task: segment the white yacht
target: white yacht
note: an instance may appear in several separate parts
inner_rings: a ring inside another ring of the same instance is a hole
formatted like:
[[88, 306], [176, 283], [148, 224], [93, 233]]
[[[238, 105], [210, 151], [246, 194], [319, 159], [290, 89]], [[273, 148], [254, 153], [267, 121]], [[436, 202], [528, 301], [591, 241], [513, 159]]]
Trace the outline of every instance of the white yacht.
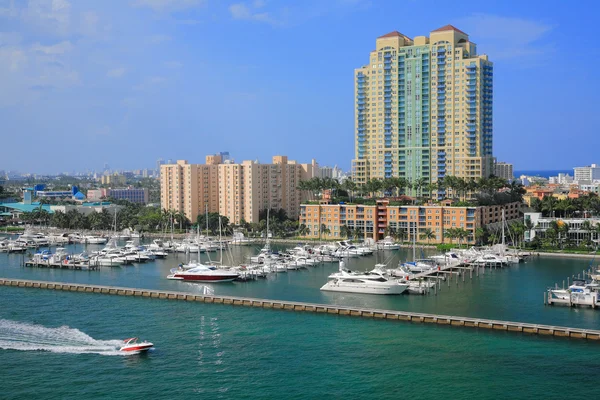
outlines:
[[108, 239], [104, 237], [98, 236], [88, 235], [83, 238], [83, 241], [87, 244], [106, 244], [108, 241]]
[[394, 241], [392, 237], [391, 236], [387, 236], [382, 240], [378, 242], [377, 243], [377, 248], [383, 250], [395, 250], [400, 249], [400, 244]]
[[455, 266], [459, 265], [463, 262], [460, 256], [455, 252], [450, 251], [452, 252], [446, 252], [445, 254], [441, 255], [435, 255], [430, 257], [432, 260], [441, 265], [450, 266]]
[[506, 265], [507, 261], [505, 257], [498, 256], [494, 254], [484, 254], [473, 261], [474, 264], [486, 266], [492, 266], [496, 265], [497, 266]]
[[171, 274], [167, 276], [167, 279], [176, 280], [200, 282], [208, 282], [212, 283], [227, 282], [231, 282], [239, 277], [239, 273], [232, 271], [218, 269], [213, 266], [209, 266], [201, 264], [196, 264], [194, 267], [186, 269], [182, 267], [171, 269]]
[[367, 294], [391, 295], [400, 294], [407, 290], [408, 285], [393, 279], [386, 278], [380, 271], [374, 271], [363, 274], [352, 273], [343, 269], [344, 265], [341, 261], [339, 273], [330, 274], [328, 282], [320, 289], [323, 291], [330, 291]]

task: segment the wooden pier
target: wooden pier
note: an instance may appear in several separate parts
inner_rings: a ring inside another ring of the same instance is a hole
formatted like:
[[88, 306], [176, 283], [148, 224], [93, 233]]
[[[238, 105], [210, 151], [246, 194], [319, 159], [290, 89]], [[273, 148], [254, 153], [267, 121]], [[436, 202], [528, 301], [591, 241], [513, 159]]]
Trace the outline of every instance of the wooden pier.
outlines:
[[151, 298], [241, 306], [302, 312], [319, 313], [361, 317], [366, 318], [405, 321], [420, 323], [427, 323], [460, 327], [466, 327], [541, 335], [576, 338], [600, 341], [600, 330], [585, 329], [485, 319], [409, 312], [393, 310], [369, 309], [357, 307], [347, 307], [334, 305], [248, 298], [228, 296], [202, 295], [183, 292], [95, 285], [4, 278], [0, 278], [0, 286], [5, 286], [25, 288], [34, 288], [65, 291]]

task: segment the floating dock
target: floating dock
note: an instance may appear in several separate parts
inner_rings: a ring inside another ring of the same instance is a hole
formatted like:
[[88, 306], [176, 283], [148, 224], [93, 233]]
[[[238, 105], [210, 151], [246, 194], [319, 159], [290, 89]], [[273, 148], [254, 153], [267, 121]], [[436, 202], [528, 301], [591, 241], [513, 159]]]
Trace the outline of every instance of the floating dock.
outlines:
[[33, 260], [28, 260], [24, 262], [24, 266], [29, 267], [48, 268], [63, 269], [86, 270], [97, 270], [101, 266], [92, 264], [89, 262], [52, 262], [49, 260], [41, 260], [37, 261]]
[[222, 304], [270, 309], [286, 310], [300, 312], [321, 313], [369, 318], [405, 321], [453, 326], [466, 327], [562, 337], [576, 338], [600, 341], [600, 330], [585, 329], [484, 319], [408, 312], [393, 310], [369, 309], [364, 308], [310, 303], [272, 300], [226, 296], [202, 295], [183, 292], [95, 285], [16, 279], [0, 278], [0, 286], [54, 290], [89, 293], [128, 296], [196, 302]]

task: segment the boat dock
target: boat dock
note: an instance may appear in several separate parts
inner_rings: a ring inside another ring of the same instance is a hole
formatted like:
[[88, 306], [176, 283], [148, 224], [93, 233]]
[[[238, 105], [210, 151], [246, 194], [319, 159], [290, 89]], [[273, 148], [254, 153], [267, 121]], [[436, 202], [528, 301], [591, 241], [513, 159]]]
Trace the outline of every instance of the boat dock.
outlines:
[[49, 260], [33, 260], [31, 259], [24, 262], [24, 266], [29, 267], [48, 268], [63, 269], [86, 270], [96, 270], [100, 268], [100, 265], [95, 265], [88, 261], [86, 262], [52, 262]]
[[0, 286], [54, 290], [126, 296], [220, 304], [302, 312], [319, 313], [360, 317], [365, 318], [404, 321], [419, 323], [427, 323], [457, 327], [465, 327], [561, 337], [577, 338], [600, 341], [600, 330], [585, 329], [504, 321], [454, 316], [439, 315], [391, 310], [372, 309], [321, 304], [226, 296], [202, 295], [191, 293], [171, 291], [108, 286], [4, 278], [0, 278]]

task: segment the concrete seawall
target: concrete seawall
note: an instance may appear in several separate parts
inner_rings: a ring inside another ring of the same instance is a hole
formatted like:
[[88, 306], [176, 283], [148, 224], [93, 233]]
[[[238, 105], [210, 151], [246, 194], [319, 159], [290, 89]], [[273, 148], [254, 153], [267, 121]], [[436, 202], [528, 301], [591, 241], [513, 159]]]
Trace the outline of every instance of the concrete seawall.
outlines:
[[562, 337], [576, 338], [600, 341], [600, 330], [596, 330], [514, 322], [454, 316], [417, 313], [392, 310], [368, 309], [362, 308], [310, 303], [272, 300], [225, 296], [212, 296], [181, 292], [83, 284], [0, 278], [0, 286], [53, 290], [127, 296], [209, 303], [294, 311], [299, 312], [321, 313], [381, 319], [405, 321], [424, 323], [495, 330]]

